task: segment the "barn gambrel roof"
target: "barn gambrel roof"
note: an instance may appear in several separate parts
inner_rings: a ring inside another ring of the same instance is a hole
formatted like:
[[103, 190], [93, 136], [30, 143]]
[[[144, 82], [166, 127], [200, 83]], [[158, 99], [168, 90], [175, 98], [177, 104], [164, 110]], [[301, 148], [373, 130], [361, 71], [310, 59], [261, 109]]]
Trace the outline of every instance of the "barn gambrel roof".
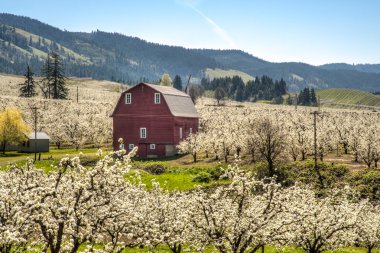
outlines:
[[161, 93], [162, 94], [173, 116], [180, 117], [184, 117], [199, 118], [199, 116], [191, 99], [189, 95], [172, 87], [167, 86], [163, 86], [151, 84], [143, 83], [144, 84]]

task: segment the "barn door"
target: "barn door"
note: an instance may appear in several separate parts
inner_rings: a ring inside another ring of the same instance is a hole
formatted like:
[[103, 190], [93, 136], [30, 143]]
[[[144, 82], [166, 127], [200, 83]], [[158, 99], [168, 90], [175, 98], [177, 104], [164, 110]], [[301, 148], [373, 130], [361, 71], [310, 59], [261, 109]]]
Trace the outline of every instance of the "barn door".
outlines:
[[145, 158], [147, 155], [147, 148], [148, 148], [147, 144], [143, 143], [139, 143], [138, 146], [138, 151], [137, 153], [139, 157], [141, 157]]

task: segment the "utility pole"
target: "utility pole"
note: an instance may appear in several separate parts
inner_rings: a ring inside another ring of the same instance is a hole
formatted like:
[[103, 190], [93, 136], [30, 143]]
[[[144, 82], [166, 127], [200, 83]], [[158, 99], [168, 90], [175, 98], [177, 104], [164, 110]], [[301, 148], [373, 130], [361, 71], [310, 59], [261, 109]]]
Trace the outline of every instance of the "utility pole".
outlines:
[[185, 88], [185, 93], [188, 94], [188, 89], [191, 77], [191, 74], [190, 74], [188, 79], [187, 84]]
[[295, 97], [295, 104], [294, 102], [295, 106], [295, 110], [297, 110], [298, 100], [298, 95], [296, 92]]
[[30, 108], [34, 111], [34, 129], [35, 135], [34, 146], [35, 156], [34, 161], [38, 160], [37, 159], [37, 110], [40, 108], [34, 107]]
[[323, 189], [324, 188], [323, 179], [321, 175], [318, 167], [317, 156], [317, 115], [321, 114], [317, 111], [315, 111], [311, 113], [314, 117], [314, 123], [313, 121], [314, 131], [314, 168], [318, 178], [320, 185], [321, 189]]
[[78, 104], [79, 101], [79, 89], [77, 85], [77, 95], [76, 98]]

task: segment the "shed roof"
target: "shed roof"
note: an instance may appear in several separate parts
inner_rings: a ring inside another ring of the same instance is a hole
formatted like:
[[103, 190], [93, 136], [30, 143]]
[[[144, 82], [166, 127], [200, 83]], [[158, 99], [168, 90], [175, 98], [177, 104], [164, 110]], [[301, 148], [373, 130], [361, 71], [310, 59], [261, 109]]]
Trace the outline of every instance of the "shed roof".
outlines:
[[[37, 132], [37, 139], [50, 139], [50, 137], [44, 132]], [[35, 139], [35, 133], [34, 131], [32, 132], [28, 135], [27, 134], [28, 138], [29, 139]]]

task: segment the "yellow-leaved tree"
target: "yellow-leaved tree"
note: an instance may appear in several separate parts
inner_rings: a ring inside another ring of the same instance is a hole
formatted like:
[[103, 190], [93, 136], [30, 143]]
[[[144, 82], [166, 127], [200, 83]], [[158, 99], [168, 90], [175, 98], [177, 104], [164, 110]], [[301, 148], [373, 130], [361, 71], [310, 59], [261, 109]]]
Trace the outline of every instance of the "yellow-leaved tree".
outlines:
[[161, 86], [171, 86], [169, 87], [173, 86], [172, 83], [172, 79], [170, 77], [168, 73], [164, 73], [161, 78], [160, 83]]
[[6, 149], [6, 145], [11, 144], [18, 144], [26, 140], [27, 140], [27, 134], [32, 130], [25, 122], [22, 117], [21, 111], [17, 108], [9, 108], [7, 107], [4, 111], [0, 112], [0, 141], [2, 149], [4, 154]]

